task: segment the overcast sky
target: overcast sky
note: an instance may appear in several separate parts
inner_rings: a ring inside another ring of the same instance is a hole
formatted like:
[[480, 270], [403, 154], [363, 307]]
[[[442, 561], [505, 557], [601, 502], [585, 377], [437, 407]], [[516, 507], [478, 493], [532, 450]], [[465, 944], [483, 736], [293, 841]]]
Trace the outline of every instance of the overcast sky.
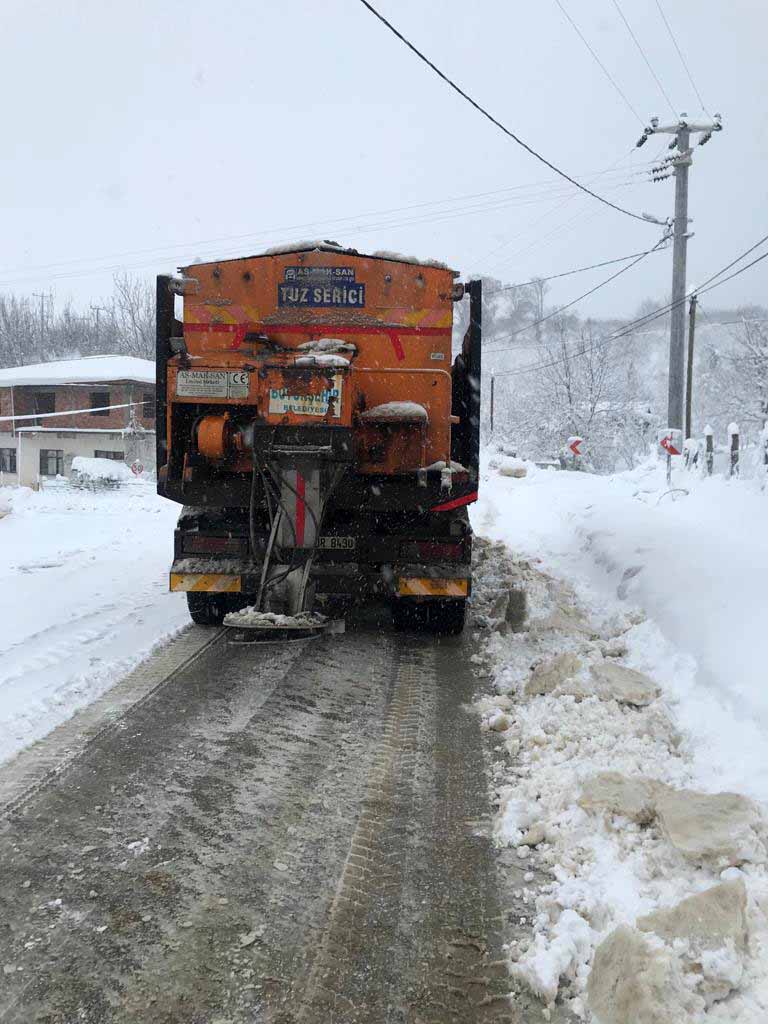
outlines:
[[[109, 292], [114, 266], [150, 276], [199, 257], [242, 256], [271, 244], [306, 237], [328, 237], [365, 251], [380, 248], [446, 260], [465, 274], [481, 272], [512, 282], [554, 273], [648, 248], [660, 230], [613, 212], [556, 179], [441, 82], [355, 0], [133, 1], [3, 0], [2, 88], [5, 155], [0, 171], [3, 223], [0, 235], [0, 289], [27, 293], [54, 290], [58, 304], [70, 295], [82, 308]], [[673, 211], [673, 181], [649, 185], [641, 172], [664, 144], [657, 137], [633, 151], [642, 128], [552, 0], [525, 3], [500, 0], [377, 0], [377, 7], [449, 74], [531, 146], [620, 205], [664, 217]], [[661, 0], [707, 108], [723, 115], [724, 131], [696, 153], [689, 191], [695, 236], [689, 248], [689, 283], [704, 279], [768, 231], [767, 185], [768, 9], [764, 0]], [[641, 118], [671, 113], [611, 0], [561, 0]], [[700, 108], [653, 0], [620, 0], [622, 9], [677, 110], [696, 114]], [[645, 298], [669, 294], [670, 253], [654, 255], [580, 305], [583, 315], [629, 314]], [[768, 261], [712, 294], [705, 306], [767, 301]], [[552, 283], [549, 302], [566, 302], [610, 274], [611, 267]]]

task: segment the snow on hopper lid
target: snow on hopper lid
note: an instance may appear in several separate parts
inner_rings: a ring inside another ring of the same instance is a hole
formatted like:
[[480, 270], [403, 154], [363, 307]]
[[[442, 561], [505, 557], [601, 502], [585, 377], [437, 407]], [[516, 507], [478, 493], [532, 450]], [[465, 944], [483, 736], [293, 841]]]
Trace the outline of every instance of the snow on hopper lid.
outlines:
[[414, 402], [406, 401], [392, 401], [374, 407], [362, 413], [362, 419], [373, 421], [404, 422], [428, 422], [428, 413], [424, 406]]

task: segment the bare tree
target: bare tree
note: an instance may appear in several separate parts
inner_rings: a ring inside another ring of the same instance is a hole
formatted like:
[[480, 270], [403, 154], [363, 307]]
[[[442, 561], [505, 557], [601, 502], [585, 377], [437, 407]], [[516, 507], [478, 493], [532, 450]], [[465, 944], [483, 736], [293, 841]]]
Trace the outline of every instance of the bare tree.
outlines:
[[112, 318], [121, 352], [146, 359], [153, 359], [155, 352], [155, 322], [154, 295], [150, 286], [144, 279], [132, 276], [123, 271], [114, 275], [114, 294], [112, 306], [113, 314]]

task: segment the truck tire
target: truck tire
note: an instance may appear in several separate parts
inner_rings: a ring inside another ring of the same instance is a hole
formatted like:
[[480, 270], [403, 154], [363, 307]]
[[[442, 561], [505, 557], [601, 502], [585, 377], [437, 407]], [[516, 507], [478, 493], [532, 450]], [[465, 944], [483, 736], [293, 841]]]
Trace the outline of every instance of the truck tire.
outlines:
[[221, 625], [224, 617], [230, 609], [221, 595], [197, 592], [187, 592], [187, 600], [189, 613], [193, 622], [199, 625], [210, 626], [217, 626]]
[[396, 631], [408, 631], [423, 632], [428, 630], [430, 620], [428, 604], [406, 599], [399, 599], [392, 602], [391, 608], [393, 625]]
[[431, 628], [435, 633], [447, 635], [458, 635], [464, 630], [466, 611], [466, 599], [446, 599], [436, 601], [430, 604], [431, 620]]

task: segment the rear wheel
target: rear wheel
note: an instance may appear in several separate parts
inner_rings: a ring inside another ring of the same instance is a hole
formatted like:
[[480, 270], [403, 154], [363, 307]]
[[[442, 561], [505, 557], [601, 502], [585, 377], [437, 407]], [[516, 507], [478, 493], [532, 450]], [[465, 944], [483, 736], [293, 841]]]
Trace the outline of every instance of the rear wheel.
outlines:
[[423, 632], [429, 630], [429, 609], [426, 603], [418, 602], [405, 599], [398, 599], [393, 602], [391, 607], [393, 624], [394, 628], [399, 631], [412, 631]]
[[442, 634], [453, 635], [460, 634], [464, 629], [466, 614], [466, 599], [447, 599], [434, 601], [430, 604], [431, 618], [431, 627], [434, 632]]

